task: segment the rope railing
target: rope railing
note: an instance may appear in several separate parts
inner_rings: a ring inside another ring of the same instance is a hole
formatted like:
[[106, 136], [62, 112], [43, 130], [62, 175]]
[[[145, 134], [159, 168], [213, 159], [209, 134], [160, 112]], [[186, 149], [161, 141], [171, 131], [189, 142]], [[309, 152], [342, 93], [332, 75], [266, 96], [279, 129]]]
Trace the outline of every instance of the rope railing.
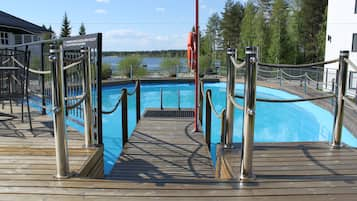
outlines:
[[128, 96], [130, 96], [134, 95], [137, 91], [139, 84], [139, 83], [137, 80], [135, 87], [132, 92], [128, 92]]
[[281, 71], [282, 75], [284, 75], [291, 78], [300, 78], [305, 77], [305, 74], [301, 75], [293, 75], [289, 74], [282, 70]]
[[11, 61], [9, 57], [8, 59], [7, 59], [3, 61], [2, 60], [2, 65], [3, 65]]
[[352, 67], [354, 71], [357, 71], [357, 65], [349, 59], [348, 58], [344, 58], [344, 61], [348, 63], [350, 66], [351, 67]]
[[72, 100], [77, 100], [79, 97], [79, 102], [78, 100], [75, 104], [71, 105], [67, 105], [66, 108], [68, 110], [72, 110], [76, 108], [82, 104], [86, 98], [87, 96], [87, 94], [84, 94], [80, 96], [77, 96], [73, 99], [69, 99]]
[[307, 64], [299, 64], [295, 65], [289, 64], [271, 64], [258, 62], [258, 65], [263, 67], [280, 68], [308, 68], [315, 67], [328, 64], [335, 63], [339, 61], [339, 59], [334, 59], [334, 60], [318, 62]]
[[121, 95], [118, 99], [115, 105], [111, 110], [107, 110], [107, 111], [102, 109], [102, 113], [105, 114], [111, 114], [116, 111], [120, 104], [122, 100], [123, 96], [123, 94], [121, 94]]
[[246, 64], [246, 63], [243, 59], [243, 62], [239, 64], [237, 62], [233, 56], [230, 56], [230, 59], [233, 64], [235, 68], [235, 69], [239, 69], [244, 67]]
[[[327, 99], [337, 97], [334, 94], [333, 95], [329, 95], [316, 97], [307, 98], [291, 99], [270, 99], [260, 98], [256, 98], [256, 101], [262, 102], [277, 103], [285, 103], [300, 102], [311, 101]], [[236, 98], [244, 99], [244, 96], [239, 95], [235, 95], [235, 99]]]
[[235, 107], [240, 110], [244, 110], [243, 106], [242, 106], [237, 103], [236, 102], [232, 96], [230, 94], [229, 96], [228, 94], [229, 100], [234, 106]]
[[264, 70], [260, 68], [259, 67], [258, 72], [269, 73], [277, 73], [280, 71], [278, 70], [274, 70], [268, 71], [270, 70]]
[[20, 62], [14, 57], [12, 55], [11, 59], [20, 67], [26, 70], [30, 70], [28, 71], [35, 74], [45, 75], [46, 74], [51, 74], [51, 71], [42, 71], [29, 68], [24, 65]]
[[72, 63], [68, 65], [63, 67], [63, 68], [65, 71], [76, 66], [78, 67], [80, 63], [81, 64], [83, 61], [82, 60], [74, 63]]
[[218, 113], [213, 104], [212, 97], [210, 96], [212, 95], [208, 96], [208, 102], [214, 114], [218, 119], [222, 119], [223, 117], [223, 112], [224, 108], [220, 113]]

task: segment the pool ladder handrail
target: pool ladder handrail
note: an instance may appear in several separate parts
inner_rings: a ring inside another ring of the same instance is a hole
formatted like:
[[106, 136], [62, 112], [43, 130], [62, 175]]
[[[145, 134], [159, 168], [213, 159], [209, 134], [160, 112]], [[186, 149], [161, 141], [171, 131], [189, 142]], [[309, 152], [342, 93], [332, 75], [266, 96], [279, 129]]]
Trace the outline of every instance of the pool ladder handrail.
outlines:
[[[160, 109], [163, 110], [164, 110], [163, 103], [163, 88], [160, 88]], [[179, 112], [181, 110], [180, 99], [180, 90], [178, 87], [177, 91], [178, 101], [178, 108]]]

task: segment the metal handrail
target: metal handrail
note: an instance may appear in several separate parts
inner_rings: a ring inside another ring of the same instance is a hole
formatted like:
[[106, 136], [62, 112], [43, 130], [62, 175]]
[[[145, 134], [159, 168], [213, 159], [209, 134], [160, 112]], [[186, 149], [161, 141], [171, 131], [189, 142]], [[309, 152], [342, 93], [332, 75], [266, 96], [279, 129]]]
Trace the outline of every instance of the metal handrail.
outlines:
[[135, 87], [132, 92], [128, 92], [128, 96], [131, 96], [135, 94], [137, 90], [139, 85], [139, 81], [136, 81], [136, 83]]
[[258, 62], [258, 65], [263, 67], [280, 68], [308, 68], [315, 67], [321, 65], [329, 64], [338, 62], [340, 60], [338, 59], [334, 59], [334, 60], [318, 62], [307, 64], [299, 64], [295, 65], [289, 64], [271, 64]]

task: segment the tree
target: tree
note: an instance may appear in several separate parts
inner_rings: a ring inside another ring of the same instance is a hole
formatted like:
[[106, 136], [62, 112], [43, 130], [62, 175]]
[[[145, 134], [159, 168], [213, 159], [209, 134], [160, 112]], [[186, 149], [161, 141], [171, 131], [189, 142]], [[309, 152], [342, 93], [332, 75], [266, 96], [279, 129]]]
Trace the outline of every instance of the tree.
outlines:
[[122, 75], [124, 75], [130, 78], [131, 70], [131, 68], [133, 72], [133, 76], [138, 77], [142, 76], [146, 74], [146, 70], [143, 66], [142, 68], [142, 58], [136, 55], [132, 55], [124, 58], [118, 63], [118, 68]]
[[301, 5], [301, 13], [302, 23], [301, 32], [301, 36], [304, 40], [303, 41], [304, 58], [305, 62], [313, 62], [319, 59], [319, 33], [322, 28], [324, 20], [324, 14], [327, 4], [327, 0], [302, 0]]
[[86, 29], [83, 23], [82, 22], [79, 30], [79, 35], [86, 35]]
[[319, 59], [317, 60], [324, 60], [325, 52], [326, 38], [327, 20], [327, 8], [326, 6], [325, 11], [323, 17], [323, 22], [320, 30], [318, 34], [318, 57]]
[[103, 63], [102, 66], [102, 71], [101, 69], [102, 73], [102, 80], [105, 80], [111, 77], [112, 73], [112, 70], [110, 64]]
[[256, 37], [256, 33], [254, 29], [255, 26], [254, 21], [256, 11], [256, 7], [254, 5], [252, 1], [248, 1], [244, 10], [244, 16], [241, 23], [240, 43], [240, 48], [238, 49], [238, 53], [239, 57], [244, 57], [244, 51], [245, 47], [252, 46], [254, 45], [254, 40]]
[[301, 13], [301, 0], [295, 0], [291, 2], [290, 3], [290, 11], [288, 17], [288, 30], [290, 51], [289, 52], [289, 63], [297, 64], [298, 63], [304, 63], [302, 56], [301, 50], [302, 48], [301, 34], [300, 34], [302, 22]]
[[242, 4], [240, 2], [236, 2], [236, 3], [232, 0], [228, 0], [226, 1], [224, 10], [222, 13], [221, 27], [222, 29], [222, 35], [224, 39], [224, 46], [227, 47], [229, 46], [234, 47], [239, 47], [240, 25], [243, 17], [244, 12], [244, 8]]
[[258, 8], [258, 10], [254, 18], [254, 23], [253, 21], [254, 27], [253, 32], [255, 33], [255, 37], [253, 39], [253, 46], [257, 46], [259, 59], [260, 61], [265, 62], [268, 58], [268, 51], [270, 39], [268, 29], [269, 28], [265, 20], [264, 14], [264, 10], [260, 8]]
[[288, 45], [289, 43], [287, 31], [287, 18], [288, 14], [287, 7], [287, 3], [283, 0], [275, 0], [274, 5], [273, 3], [272, 15], [270, 23], [270, 30], [271, 42], [269, 50], [269, 56], [270, 62], [277, 63], [287, 63], [288, 61], [288, 54], [289, 50]]
[[71, 29], [70, 22], [67, 16], [67, 13], [65, 13], [63, 20], [61, 31], [60, 37], [62, 38], [65, 37], [70, 37], [71, 33]]
[[176, 76], [177, 69], [180, 65], [181, 63], [180, 58], [176, 57], [167, 57], [163, 58], [160, 64], [160, 68], [164, 71], [165, 71], [169, 73], [169, 76]]
[[199, 60], [200, 66], [200, 75], [203, 75], [209, 72], [213, 71], [212, 66], [212, 62], [211, 57], [207, 55], [202, 55], [204, 56], [200, 56]]

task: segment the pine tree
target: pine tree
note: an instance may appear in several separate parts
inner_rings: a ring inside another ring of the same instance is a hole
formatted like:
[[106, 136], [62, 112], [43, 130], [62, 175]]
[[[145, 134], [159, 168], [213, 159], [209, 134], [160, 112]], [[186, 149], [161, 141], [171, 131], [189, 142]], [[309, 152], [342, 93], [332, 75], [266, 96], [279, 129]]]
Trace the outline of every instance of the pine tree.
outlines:
[[86, 35], [86, 31], [85, 27], [83, 23], [82, 22], [79, 30], [79, 35]]
[[220, 22], [221, 20], [218, 13], [213, 13], [210, 17], [207, 24], [206, 31], [207, 42], [209, 47], [208, 46], [210, 53], [210, 59], [213, 63], [219, 55], [218, 54], [217, 49], [218, 47], [222, 47], [223, 41], [222, 37], [221, 39], [221, 35]]
[[302, 0], [301, 11], [302, 25], [301, 30], [301, 37], [304, 38], [303, 44], [304, 54], [304, 58], [305, 62], [313, 62], [319, 60], [319, 43], [318, 36], [323, 24], [324, 20], [323, 15], [325, 11], [327, 4], [327, 0]]
[[258, 47], [258, 52], [259, 60], [263, 62], [266, 62], [268, 56], [269, 40], [270, 36], [269, 38], [268, 28], [267, 24], [265, 20], [264, 11], [263, 9], [259, 8], [254, 18], [254, 29], [255, 37], [253, 43], [253, 45]]
[[256, 33], [254, 29], [254, 28], [256, 25], [254, 23], [254, 19], [256, 12], [256, 8], [253, 3], [252, 1], [248, 1], [244, 10], [244, 16], [241, 23], [240, 42], [240, 47], [238, 51], [239, 55], [239, 57], [243, 57], [244, 55], [244, 51], [245, 47], [252, 46], [254, 45], [254, 40], [256, 37]]
[[325, 11], [323, 17], [323, 21], [322, 25], [318, 34], [318, 60], [324, 60], [325, 53], [326, 37], [327, 19], [327, 7], [326, 5]]
[[71, 33], [71, 29], [70, 22], [68, 19], [67, 14], [65, 13], [62, 25], [60, 37], [62, 38], [63, 37], [70, 37]]
[[287, 7], [287, 3], [283, 0], [275, 0], [274, 5], [273, 3], [272, 15], [270, 23], [270, 30], [271, 42], [269, 50], [270, 62], [277, 63], [287, 63], [288, 61], [289, 44], [287, 30], [287, 18], [288, 14]]
[[226, 1], [224, 10], [222, 13], [222, 22], [221, 20], [222, 35], [224, 39], [224, 46], [227, 47], [229, 46], [234, 47], [239, 47], [240, 25], [243, 17], [244, 12], [244, 8], [240, 2], [236, 2], [236, 3], [232, 0], [228, 0]]

